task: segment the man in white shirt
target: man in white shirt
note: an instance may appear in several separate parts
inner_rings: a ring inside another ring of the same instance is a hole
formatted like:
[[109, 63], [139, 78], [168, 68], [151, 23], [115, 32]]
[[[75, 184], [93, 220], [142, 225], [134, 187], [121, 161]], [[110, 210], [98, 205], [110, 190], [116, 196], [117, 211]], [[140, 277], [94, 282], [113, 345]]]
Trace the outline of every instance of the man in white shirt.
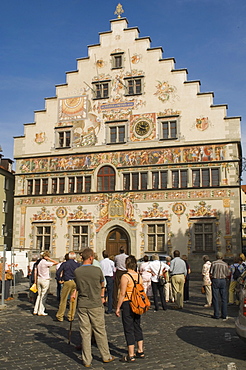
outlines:
[[45, 316], [49, 315], [45, 312], [45, 304], [47, 296], [50, 283], [50, 279], [49, 268], [50, 267], [59, 263], [58, 262], [54, 260], [50, 259], [49, 255], [50, 257], [49, 251], [44, 251], [42, 255], [42, 259], [39, 263], [37, 267], [37, 279], [38, 297], [37, 297], [33, 313], [35, 315], [41, 316]]
[[152, 254], [152, 260], [150, 263], [150, 271], [152, 275], [151, 279], [151, 283], [153, 294], [155, 308], [155, 312], [159, 310], [158, 303], [158, 290], [160, 296], [162, 308], [166, 311], [167, 307], [166, 301], [164, 295], [164, 287], [159, 284], [158, 277], [159, 275], [163, 275], [166, 270], [167, 272], [170, 268], [167, 264], [159, 260], [159, 256], [158, 254], [154, 254], [153, 256]]
[[112, 309], [113, 299], [113, 283], [114, 285], [113, 279], [115, 266], [114, 268], [114, 262], [108, 258], [108, 253], [105, 249], [102, 254], [104, 259], [100, 262], [103, 273], [107, 283], [106, 286], [106, 295], [108, 298], [108, 309], [105, 313], [109, 314], [113, 313]]

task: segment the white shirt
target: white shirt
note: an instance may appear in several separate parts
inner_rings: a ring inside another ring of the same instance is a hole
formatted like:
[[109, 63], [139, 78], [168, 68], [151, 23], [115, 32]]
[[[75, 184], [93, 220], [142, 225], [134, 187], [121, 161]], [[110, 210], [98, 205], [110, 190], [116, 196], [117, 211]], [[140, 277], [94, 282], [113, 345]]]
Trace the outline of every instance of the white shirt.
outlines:
[[49, 267], [53, 266], [53, 262], [48, 262], [47, 260], [43, 259], [39, 262], [37, 269], [38, 271], [38, 277], [44, 279], [50, 279], [49, 271]]
[[106, 258], [101, 261], [100, 262], [101, 266], [104, 276], [108, 276], [113, 277], [114, 271], [114, 262], [108, 258]]
[[120, 254], [115, 256], [115, 265], [116, 269], [123, 271], [127, 270], [126, 269], [125, 265], [125, 261], [128, 256], [127, 254], [123, 253]]
[[155, 261], [151, 261], [149, 265], [150, 266], [150, 270], [155, 274], [151, 276], [151, 281], [156, 282], [158, 282], [158, 272], [160, 276], [161, 273], [162, 275], [163, 268], [166, 271], [168, 271], [170, 268], [167, 264], [163, 262], [158, 260], [153, 260]]

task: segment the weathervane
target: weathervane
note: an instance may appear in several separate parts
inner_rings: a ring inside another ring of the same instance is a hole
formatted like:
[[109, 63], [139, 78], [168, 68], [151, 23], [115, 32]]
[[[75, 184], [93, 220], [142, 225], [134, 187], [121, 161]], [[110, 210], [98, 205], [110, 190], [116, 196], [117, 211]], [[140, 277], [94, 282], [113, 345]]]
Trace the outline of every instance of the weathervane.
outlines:
[[124, 11], [122, 5], [119, 3], [116, 8], [116, 10], [114, 14], [118, 15], [118, 18], [121, 18], [121, 14], [125, 12]]

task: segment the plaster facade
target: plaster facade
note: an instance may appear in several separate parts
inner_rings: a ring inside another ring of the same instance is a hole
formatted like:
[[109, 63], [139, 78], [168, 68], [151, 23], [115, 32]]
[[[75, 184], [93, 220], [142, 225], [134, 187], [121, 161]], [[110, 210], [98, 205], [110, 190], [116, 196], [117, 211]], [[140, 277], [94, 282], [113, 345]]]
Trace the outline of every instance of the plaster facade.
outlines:
[[56, 96], [45, 99], [45, 110], [35, 112], [35, 123], [24, 125], [24, 135], [15, 139], [16, 179], [14, 225], [14, 247], [23, 250], [39, 250], [49, 247], [53, 257], [58, 257], [73, 249], [77, 251], [89, 245], [100, 255], [105, 248], [115, 255], [120, 245], [124, 244], [128, 252], [140, 257], [147, 252], [172, 253], [175, 248], [188, 255], [190, 262], [199, 263], [204, 252], [213, 256], [218, 249], [230, 256], [241, 251], [240, 222], [240, 169], [241, 155], [240, 132], [240, 117], [226, 117], [227, 105], [213, 105], [213, 93], [200, 93], [200, 81], [187, 81], [187, 69], [175, 70], [175, 59], [163, 59], [161, 47], [153, 48], [149, 37], [139, 37], [138, 27], [129, 28], [126, 18], [111, 20], [111, 30], [99, 34], [99, 43], [88, 47], [88, 57], [77, 59], [77, 70], [66, 73], [67, 83], [56, 86]]

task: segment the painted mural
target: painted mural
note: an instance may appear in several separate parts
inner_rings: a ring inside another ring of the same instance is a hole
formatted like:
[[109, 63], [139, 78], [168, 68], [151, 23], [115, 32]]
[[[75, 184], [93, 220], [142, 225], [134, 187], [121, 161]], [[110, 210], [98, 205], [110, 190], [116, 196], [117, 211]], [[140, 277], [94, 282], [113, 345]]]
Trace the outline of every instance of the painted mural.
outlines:
[[58, 120], [61, 124], [59, 125], [63, 125], [65, 123], [70, 123], [70, 124], [74, 121], [86, 119], [87, 117], [87, 111], [88, 99], [86, 95], [83, 95], [83, 96], [64, 98], [58, 100]]
[[170, 217], [169, 214], [170, 213], [166, 210], [163, 210], [163, 207], [160, 207], [158, 203], [154, 203], [153, 202], [152, 207], [148, 207], [147, 210], [143, 212], [141, 216], [140, 215], [141, 220], [146, 219], [150, 219], [154, 218], [154, 219], [158, 218], [162, 218], [167, 219]]
[[[184, 199], [200, 199], [202, 198], [219, 199], [228, 198], [226, 197], [234, 198], [236, 194], [229, 189], [211, 190], [196, 190], [192, 191], [188, 190], [187, 191], [171, 190], [168, 191], [154, 192], [149, 193], [143, 192], [131, 193], [131, 198], [134, 202], [143, 201], [153, 201], [178, 200], [182, 201]], [[47, 204], [79, 204], [83, 203], [92, 204], [98, 204], [101, 198], [100, 194], [94, 194], [92, 193], [88, 195], [55, 196], [54, 197], [26, 198], [17, 199], [16, 203], [23, 206], [34, 205]], [[121, 195], [120, 194], [115, 194], [116, 197]]]
[[[156, 138], [156, 114], [154, 113], [144, 113], [146, 114], [131, 115], [130, 118], [130, 140], [133, 141], [141, 141], [152, 140]], [[142, 124], [146, 125], [142, 128], [146, 128], [146, 134], [144, 134], [141, 138], [141, 134], [140, 137], [136, 131], [136, 127], [140, 124]]]
[[73, 155], [69, 156], [44, 158], [26, 159], [21, 161], [19, 171], [20, 173], [41, 172], [49, 172], [58, 171], [94, 169], [99, 165], [104, 163], [111, 164], [117, 167], [127, 166], [129, 167], [139, 165], [155, 165], [183, 163], [193, 163], [211, 161], [221, 161], [225, 159], [226, 146], [224, 145], [219, 146], [215, 145], [206, 146], [185, 147], [142, 150], [111, 152], [86, 154], [74, 156]]
[[128, 193], [122, 194], [118, 194], [110, 195], [106, 194], [101, 196], [98, 200], [99, 200], [98, 207], [99, 216], [96, 225], [96, 232], [99, 232], [104, 225], [111, 220], [116, 218], [125, 222], [126, 222], [132, 226], [135, 226], [134, 211], [133, 196]]
[[39, 132], [41, 133], [37, 133], [36, 132], [35, 137], [34, 141], [38, 144], [42, 144], [45, 140], [46, 136], [45, 137], [45, 132]]
[[89, 212], [81, 206], [78, 206], [76, 210], [75, 211], [68, 214], [67, 221], [85, 220], [90, 220], [91, 222], [93, 218], [91, 213]]
[[209, 122], [208, 117], [200, 117], [202, 118], [197, 118], [196, 121], [196, 127], [199, 131], [203, 131], [207, 129], [209, 126]]
[[171, 86], [167, 81], [160, 82], [162, 81], [156, 81], [158, 82], [156, 86], [156, 92], [154, 93], [155, 97], [156, 95], [160, 101], [164, 103], [168, 101], [172, 101], [176, 99], [177, 97], [176, 92], [177, 90], [175, 86]]
[[32, 219], [31, 217], [31, 222], [38, 221], [55, 221], [56, 218], [55, 215], [56, 214], [50, 213], [50, 211], [45, 208], [47, 207], [42, 207], [40, 211], [37, 212], [37, 214], [33, 214]]
[[189, 215], [189, 217], [216, 217], [220, 214], [219, 213], [216, 209], [211, 209], [211, 205], [207, 205], [205, 201], [201, 201], [198, 206], [195, 206], [194, 209], [190, 210]]

